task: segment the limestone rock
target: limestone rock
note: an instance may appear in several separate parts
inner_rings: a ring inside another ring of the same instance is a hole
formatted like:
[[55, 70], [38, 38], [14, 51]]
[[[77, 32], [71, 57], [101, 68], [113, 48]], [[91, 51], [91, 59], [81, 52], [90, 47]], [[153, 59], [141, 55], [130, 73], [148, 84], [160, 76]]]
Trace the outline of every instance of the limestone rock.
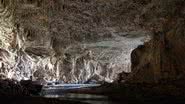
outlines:
[[[124, 10], [128, 8], [123, 5], [127, 5], [129, 4], [128, 0], [113, 1], [97, 0], [92, 1], [88, 0], [37, 0], [3, 0], [0, 3], [1, 16], [0, 21], [1, 24], [0, 31], [1, 48], [6, 50], [10, 55], [7, 74], [5, 74], [5, 77], [11, 78], [19, 80], [23, 79], [27, 80], [32, 75], [34, 80], [62, 80], [68, 83], [74, 83], [85, 82], [95, 76], [99, 76], [95, 79], [111, 82], [116, 79], [118, 73], [124, 72], [130, 72], [130, 68], [131, 64], [130, 59], [130, 53], [136, 46], [143, 43], [142, 41], [147, 33], [147, 32], [141, 29], [137, 29], [134, 25], [129, 22], [129, 20], [135, 18], [135, 16], [130, 16], [131, 18], [125, 18]], [[128, 7], [129, 9], [132, 5]]]
[[[155, 83], [172, 82], [176, 82], [177, 80], [181, 80], [181, 84], [184, 79], [184, 69], [185, 71], [184, 58], [185, 58], [184, 51], [185, 47], [184, 40], [185, 29], [183, 27], [185, 26], [185, 22], [184, 18], [180, 18], [184, 16], [184, 14], [183, 10], [185, 10], [184, 6], [185, 4], [183, 1], [179, 0], [180, 1], [170, 0], [165, 4], [158, 2], [160, 3], [153, 5], [155, 6], [159, 5], [162, 6], [154, 11], [151, 11], [151, 14], [157, 13], [162, 15], [155, 15], [160, 17], [158, 24], [158, 27], [153, 27], [152, 31], [153, 33], [153, 37], [150, 41], [145, 43], [144, 45], [140, 46], [133, 51], [131, 55], [132, 61], [132, 68], [133, 72], [130, 77], [133, 82], [146, 83]], [[161, 13], [160, 11], [165, 11], [165, 13]], [[152, 21], [151, 20], [148, 22], [152, 24]]]

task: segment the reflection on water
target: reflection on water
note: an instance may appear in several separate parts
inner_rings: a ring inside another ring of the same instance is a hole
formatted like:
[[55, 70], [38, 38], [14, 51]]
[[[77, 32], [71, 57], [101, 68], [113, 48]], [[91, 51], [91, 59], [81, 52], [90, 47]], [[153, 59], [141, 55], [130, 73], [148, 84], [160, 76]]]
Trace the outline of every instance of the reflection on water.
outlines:
[[52, 98], [58, 98], [64, 100], [72, 100], [84, 102], [91, 104], [116, 104], [118, 103], [109, 100], [107, 96], [99, 95], [85, 94], [68, 93], [60, 95], [45, 95], [45, 97]]
[[108, 99], [110, 98], [107, 96], [102, 95], [88, 94], [72, 93], [68, 93], [69, 89], [72, 90], [77, 89], [90, 88], [98, 86], [101, 86], [98, 84], [59, 84], [57, 85], [48, 85], [44, 87], [43, 88], [41, 92], [41, 95], [48, 98], [57, 98], [63, 100], [67, 100], [78, 101], [87, 103], [92, 104], [118, 104], [114, 101]]

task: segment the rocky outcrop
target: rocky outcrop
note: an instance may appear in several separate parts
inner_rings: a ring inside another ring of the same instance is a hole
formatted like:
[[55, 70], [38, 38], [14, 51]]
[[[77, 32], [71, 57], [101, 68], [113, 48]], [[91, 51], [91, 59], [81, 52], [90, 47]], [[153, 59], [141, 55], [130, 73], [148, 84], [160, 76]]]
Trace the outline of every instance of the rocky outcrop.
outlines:
[[[147, 20], [146, 24], [158, 24], [155, 26], [150, 26], [151, 30], [153, 34], [152, 40], [151, 40], [143, 45], [139, 46], [133, 51], [131, 55], [132, 61], [132, 73], [129, 77], [131, 82], [144, 83], [157, 83], [172, 82], [176, 82], [180, 80], [183, 82], [184, 78], [184, 74], [185, 68], [184, 61], [185, 55], [184, 53], [185, 49], [185, 45], [184, 41], [185, 39], [184, 35], [185, 33], [185, 29], [183, 28], [185, 25], [185, 19], [183, 18], [185, 15], [185, 7], [184, 9], [185, 4], [183, 0], [172, 0], [161, 2], [156, 3], [157, 1], [158, 0], [153, 0], [150, 5], [153, 5], [153, 10], [149, 10], [147, 15], [153, 14], [154, 16], [151, 18], [145, 20]], [[156, 22], [151, 21], [156, 19]]]

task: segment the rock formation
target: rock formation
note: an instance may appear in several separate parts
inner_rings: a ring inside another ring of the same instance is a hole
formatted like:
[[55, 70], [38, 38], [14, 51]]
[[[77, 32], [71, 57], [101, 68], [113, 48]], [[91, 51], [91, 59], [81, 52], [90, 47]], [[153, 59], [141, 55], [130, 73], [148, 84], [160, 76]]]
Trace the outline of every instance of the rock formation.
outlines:
[[[36, 80], [62, 80], [67, 83], [82, 83], [90, 80], [90, 79], [94, 80], [111, 82], [114, 81], [119, 73], [132, 73], [127, 76], [129, 80], [136, 82], [159, 82], [166, 79], [170, 80], [181, 79], [184, 75], [184, 42], [184, 17], [185, 13], [184, 6], [184, 0], [130, 0], [69, 0], [1, 0], [0, 5], [0, 42], [1, 68], [0, 72], [2, 78], [11, 78], [19, 80], [23, 79], [27, 79], [31, 76]], [[152, 40], [142, 45], [144, 41], [149, 40], [151, 35]], [[148, 39], [144, 38], [149, 35]], [[139, 44], [140, 46], [136, 48]]]
[[[75, 0], [77, 1], [71, 0], [1, 0], [0, 5], [0, 13], [1, 15], [0, 20], [1, 26], [0, 28], [2, 61], [1, 70], [2, 77], [11, 78], [19, 80], [24, 79], [29, 79], [32, 75], [34, 80], [62, 80], [67, 83], [82, 83], [88, 81], [90, 79], [94, 80], [111, 82], [115, 80], [118, 74], [122, 72], [131, 72], [130, 68], [131, 64], [130, 59], [130, 54], [133, 49], [137, 47], [137, 45], [142, 44], [147, 32], [138, 27], [128, 20], [135, 19], [131, 16], [127, 18], [124, 11], [127, 7], [124, 6], [128, 4], [128, 8], [132, 8], [133, 4], [129, 6], [129, 1], [125, 0], [108, 1], [100, 0]], [[132, 15], [131, 11], [128, 15]], [[137, 19], [134, 20], [137, 22]]]
[[184, 79], [184, 72], [185, 68], [184, 61], [185, 56], [184, 52], [185, 46], [184, 40], [185, 28], [184, 30], [185, 22], [185, 18], [184, 20], [185, 12], [185, 2], [182, 0], [174, 0], [162, 1], [154, 0], [148, 5], [153, 5], [149, 8], [144, 8], [149, 11], [143, 14], [149, 17], [144, 24], [150, 24], [150, 31], [152, 31], [152, 40], [151, 40], [143, 45], [139, 46], [133, 51], [131, 55], [132, 61], [132, 68], [133, 72], [129, 77], [132, 82], [147, 83], [156, 83], [175, 82], [180, 80], [183, 81]]

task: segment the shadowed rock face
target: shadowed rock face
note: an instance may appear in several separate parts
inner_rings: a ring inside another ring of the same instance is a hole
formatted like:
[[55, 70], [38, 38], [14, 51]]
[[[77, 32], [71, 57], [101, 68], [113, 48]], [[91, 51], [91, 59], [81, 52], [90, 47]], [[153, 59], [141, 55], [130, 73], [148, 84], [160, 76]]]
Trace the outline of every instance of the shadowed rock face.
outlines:
[[164, 33], [160, 33], [156, 34], [152, 40], [137, 48], [132, 52], [132, 69], [134, 70], [133, 75], [135, 76], [132, 76], [134, 80], [134, 81], [139, 82], [150, 82], [148, 83], [154, 82], [173, 81], [179, 80], [183, 80], [184, 78], [184, 72], [185, 68], [184, 61], [184, 51], [185, 45], [183, 41], [184, 41], [184, 29], [181, 27], [184, 27], [184, 21], [178, 20], [172, 25], [175, 26], [168, 31], [169, 32]]
[[[162, 2], [156, 3], [155, 0], [151, 3], [153, 3], [154, 7], [158, 7], [158, 8], [151, 11], [150, 10], [151, 14], [157, 14], [153, 17], [154, 19], [150, 19], [148, 20], [150, 24], [156, 24], [151, 21], [154, 20], [159, 21], [157, 27], [153, 27], [151, 26], [153, 32], [153, 36], [151, 41], [145, 43], [144, 45], [140, 46], [133, 51], [131, 55], [132, 61], [132, 68], [133, 72], [129, 77], [132, 82], [147, 83], [153, 83], [166, 82], [170, 81], [172, 82], [176, 82], [181, 80], [183, 83], [184, 77], [185, 72], [184, 74], [185, 67], [184, 63], [185, 53], [184, 55], [185, 48], [184, 39], [185, 29], [183, 28], [185, 25], [185, 21], [183, 17], [185, 16], [185, 7], [184, 9], [185, 4], [184, 1], [180, 0], [170, 0], [167, 2]], [[155, 17], [157, 17], [160, 19], [157, 19]]]
[[28, 90], [24, 87], [17, 81], [13, 80], [8, 80], [10, 79], [2, 80], [1, 78], [0, 83], [0, 88], [1, 86], [0, 92], [0, 96], [3, 97], [10, 97], [11, 96], [15, 97], [20, 96], [29, 96], [30, 94]]
[[[96, 0], [92, 1], [88, 0], [12, 0], [1, 0], [0, 9], [0, 15], [4, 15], [0, 19], [1, 22], [0, 33], [2, 43], [1, 47], [3, 55], [1, 65], [3, 70], [2, 75], [4, 77], [19, 79], [27, 79], [31, 76], [37, 80], [62, 80], [68, 83], [74, 82], [81, 83], [91, 80], [104, 81], [111, 82], [116, 79], [119, 72], [131, 72], [130, 68], [131, 64], [130, 59], [130, 54], [133, 49], [137, 47], [137, 45], [142, 44], [145, 37], [148, 32], [136, 27], [139, 25], [134, 25], [130, 20], [139, 21], [132, 16], [132, 12], [127, 13], [124, 9], [127, 9], [126, 4], [130, 9], [134, 5], [129, 5], [129, 1], [125, 0], [119, 0], [115, 1], [109, 0], [108, 1], [102, 0]], [[128, 19], [125, 15], [125, 13], [130, 16]]]

